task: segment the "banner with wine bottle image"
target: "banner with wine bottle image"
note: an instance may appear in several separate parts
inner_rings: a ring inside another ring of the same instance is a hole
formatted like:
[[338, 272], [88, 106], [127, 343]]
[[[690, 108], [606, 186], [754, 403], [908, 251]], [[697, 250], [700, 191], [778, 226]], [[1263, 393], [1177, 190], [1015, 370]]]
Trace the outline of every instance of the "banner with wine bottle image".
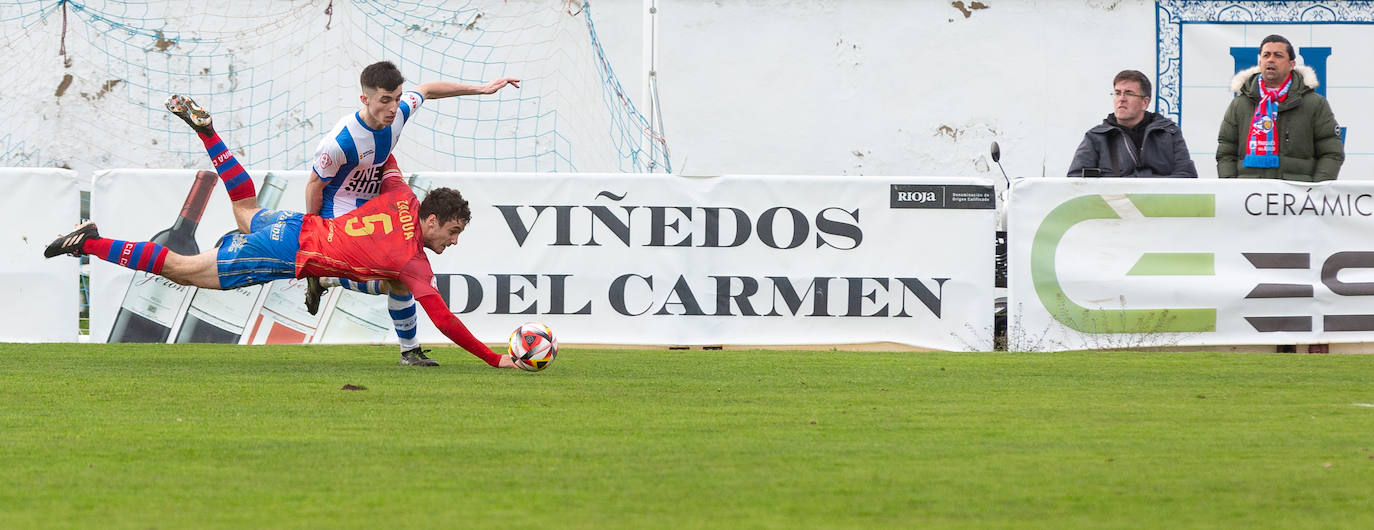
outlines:
[[[93, 303], [91, 307], [91, 336], [94, 341], [160, 343], [296, 344], [301, 343], [392, 343], [396, 341], [384, 297], [331, 288], [317, 315], [309, 315], [304, 306], [305, 280], [293, 279], [226, 291], [181, 286], [159, 277], [100, 262], [91, 267], [92, 300], [120, 300], [119, 305]], [[169, 170], [110, 170], [97, 173], [92, 183], [92, 217], [100, 224], [102, 235], [136, 240], [153, 231], [152, 240], [178, 253], [193, 254], [213, 248], [226, 232], [235, 232], [230, 204], [216, 173]], [[288, 190], [303, 190], [310, 174], [304, 171], [267, 172], [255, 181], [261, 207], [300, 211], [304, 209], [303, 191], [293, 194]], [[412, 185], [420, 195], [429, 189], [411, 177]], [[161, 219], [163, 230], [156, 229], [155, 219]]]

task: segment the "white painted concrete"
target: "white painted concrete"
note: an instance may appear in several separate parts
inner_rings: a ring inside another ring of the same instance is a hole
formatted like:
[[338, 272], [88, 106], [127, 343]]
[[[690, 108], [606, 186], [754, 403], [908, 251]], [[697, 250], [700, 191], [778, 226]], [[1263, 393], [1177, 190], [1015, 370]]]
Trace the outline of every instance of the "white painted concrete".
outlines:
[[[998, 174], [986, 153], [991, 140], [1001, 143], [1004, 167], [1012, 177], [1063, 176], [1083, 133], [1110, 113], [1111, 78], [1122, 69], [1138, 69], [1156, 80], [1156, 3], [1138, 0], [986, 1], [974, 2], [871, 0], [683, 0], [660, 3], [660, 82], [665, 125], [675, 170], [687, 174], [744, 173], [974, 175]], [[1341, 178], [1374, 178], [1373, 146], [1362, 129], [1374, 83], [1358, 64], [1374, 33], [1368, 25], [1291, 25], [1190, 25], [1190, 35], [1211, 34], [1221, 45], [1198, 52], [1207, 43], [1194, 36], [1186, 43], [1184, 130], [1201, 176], [1215, 176], [1216, 132], [1230, 92], [1212, 87], [1210, 94], [1195, 86], [1224, 87], [1232, 75], [1224, 61], [1228, 46], [1255, 46], [1269, 32], [1283, 33], [1301, 47], [1308, 42], [1337, 46], [1330, 63], [1333, 108], [1342, 124], [1352, 127]], [[621, 79], [631, 79], [640, 60], [641, 0], [595, 0], [594, 16]], [[965, 13], [952, 4], [982, 5]]]

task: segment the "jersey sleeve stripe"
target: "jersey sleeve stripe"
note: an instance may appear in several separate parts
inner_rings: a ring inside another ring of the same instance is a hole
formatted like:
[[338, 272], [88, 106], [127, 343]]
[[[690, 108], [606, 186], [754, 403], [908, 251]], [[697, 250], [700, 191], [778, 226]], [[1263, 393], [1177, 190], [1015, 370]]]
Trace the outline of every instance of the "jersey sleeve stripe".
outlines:
[[349, 131], [345, 127], [336, 138], [339, 145], [345, 156], [346, 163], [341, 166], [335, 175], [331, 176], [330, 180], [336, 177], [348, 175], [359, 163], [359, 158], [356, 146]]
[[373, 159], [379, 164], [384, 162], [390, 154], [392, 146], [392, 127], [390, 126], [372, 132], [375, 152]]
[[333, 218], [336, 214], [334, 210], [335, 197], [344, 179], [335, 177], [346, 177], [358, 164], [359, 160], [355, 143], [347, 127], [345, 127], [334, 137], [345, 157], [346, 162], [340, 167], [336, 173], [327, 179], [321, 176], [321, 180], [325, 181], [326, 185], [322, 191], [322, 202], [320, 215], [325, 218]]

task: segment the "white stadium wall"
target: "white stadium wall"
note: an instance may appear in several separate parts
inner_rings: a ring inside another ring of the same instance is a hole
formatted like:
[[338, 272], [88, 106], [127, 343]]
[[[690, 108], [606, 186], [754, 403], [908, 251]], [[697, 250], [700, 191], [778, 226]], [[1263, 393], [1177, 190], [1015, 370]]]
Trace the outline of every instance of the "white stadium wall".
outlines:
[[[1326, 93], [1344, 130], [1347, 157], [1341, 181], [1374, 180], [1374, 137], [1360, 119], [1373, 114], [1374, 73], [1357, 62], [1374, 46], [1374, 5], [1346, 2], [1105, 1], [951, 2], [745, 0], [738, 2], [595, 0], [590, 3], [596, 38], [619, 79], [586, 64], [598, 50], [585, 44], [588, 27], [576, 15], [551, 17], [559, 35], [545, 43], [537, 36], [543, 22], [475, 15], [488, 7], [542, 8], [562, 2], [476, 0], [456, 12], [468, 18], [435, 22], [438, 34], [480, 19], [514, 26], [472, 25], [559, 60], [501, 57], [499, 61], [470, 61], [463, 53], [437, 61], [434, 41], [416, 43], [422, 51], [402, 68], [413, 82], [441, 78], [462, 63], [459, 79], [471, 83], [502, 75], [524, 76], [510, 65], [539, 70], [518, 93], [428, 102], [416, 130], [408, 129], [396, 151], [404, 169], [444, 179], [442, 171], [591, 173], [664, 171], [685, 175], [861, 176], [908, 182], [912, 175], [988, 179], [1001, 193], [1005, 185], [987, 147], [996, 140], [1011, 179], [1061, 177], [1083, 132], [1109, 113], [1110, 78], [1121, 69], [1140, 69], [1156, 82], [1151, 108], [1180, 122], [1202, 177], [1215, 177], [1215, 138], [1233, 72], [1244, 65], [1234, 54], [1271, 33], [1284, 34], [1320, 64]], [[369, 4], [339, 4], [327, 22], [321, 5], [254, 1], [246, 12], [280, 12], [279, 22], [254, 32], [204, 25], [204, 4], [177, 0], [99, 22], [124, 28], [167, 18], [183, 39], [95, 28], [89, 14], [128, 5], [87, 6], [62, 34], [62, 4], [17, 3], [0, 7], [5, 43], [16, 52], [0, 59], [0, 69], [12, 73], [14, 108], [33, 108], [0, 126], [0, 167], [69, 168], [73, 171], [17, 170], [23, 175], [58, 175], [47, 184], [15, 188], [30, 196], [5, 198], [20, 209], [5, 212], [25, 229], [11, 236], [26, 253], [77, 221], [78, 212], [46, 205], [43, 198], [92, 189], [91, 212], [106, 233], [145, 238], [167, 226], [185, 198], [187, 178], [208, 165], [196, 139], [159, 108], [164, 91], [187, 90], [230, 114], [217, 121], [247, 168], [273, 168], [290, 183], [280, 205], [300, 209], [305, 161], [323, 129], [352, 107], [357, 66], [375, 59], [377, 47], [411, 47], [414, 34], [394, 31], [351, 48], [348, 32], [377, 20]], [[33, 296], [29, 274], [77, 275], [75, 259], [32, 260], [32, 252], [0, 262], [29, 307], [9, 309], [0, 341], [72, 340], [76, 323], [32, 324], [75, 311], [76, 295]], [[330, 306], [355, 319], [331, 333], [325, 320], [301, 323], [301, 314], [276, 314], [242, 330], [241, 342], [388, 342], [395, 338], [362, 323], [368, 319], [343, 295], [331, 294]], [[644, 88], [645, 6], [657, 3], [656, 71], [668, 156], [632, 132], [642, 127], [635, 112], [652, 108]], [[91, 264], [91, 340], [108, 338], [131, 274], [106, 263]], [[230, 225], [222, 189], [216, 188], [197, 238], [204, 250]], [[261, 41], [318, 31], [328, 22], [332, 29], [284, 54]], [[534, 143], [502, 147], [477, 140], [492, 133], [520, 136]], [[191, 54], [182, 62], [151, 63], [162, 46]], [[540, 113], [558, 105], [558, 128], [543, 135]], [[908, 337], [908, 343], [961, 350], [958, 345]], [[992, 235], [958, 243], [983, 253]], [[585, 137], [598, 141], [596, 157], [585, 147], [564, 145]], [[263, 97], [281, 83], [293, 87], [289, 98]], [[112, 184], [123, 179], [148, 184], [142, 193]], [[275, 295], [268, 289], [254, 303], [258, 311]], [[611, 118], [580, 119], [609, 109]], [[956, 340], [981, 346], [982, 336]], [[285, 300], [299, 285], [275, 293]]]
[[[1364, 66], [1366, 51], [1374, 48], [1374, 5], [1346, 2], [1268, 2], [1089, 0], [947, 2], [870, 0], [753, 0], [730, 2], [659, 2], [658, 74], [663, 114], [675, 171], [685, 174], [735, 173], [1000, 176], [987, 153], [990, 141], [1000, 142], [1006, 171], [1013, 177], [1063, 176], [1083, 133], [1110, 113], [1111, 78], [1122, 69], [1137, 69], [1151, 77], [1157, 87], [1150, 109], [1178, 117], [1202, 177], [1215, 176], [1216, 135], [1234, 71], [1230, 47], [1255, 47], [1268, 33], [1284, 34], [1298, 47], [1331, 48], [1326, 64], [1327, 95], [1340, 123], [1348, 128], [1343, 179], [1374, 178], [1374, 134], [1362, 120], [1374, 113], [1374, 71]], [[603, 39], [624, 80], [645, 57], [638, 32], [617, 30]], [[641, 28], [642, 0], [597, 1], [598, 20], [607, 27]]]
[[[1345, 178], [1367, 178], [1374, 166], [1374, 135], [1362, 130], [1361, 117], [1373, 115], [1374, 72], [1359, 62], [1374, 45], [1374, 5], [1349, 2], [1227, 2], [1215, 0], [983, 2], [853, 0], [658, 1], [657, 62], [661, 111], [675, 174], [1000, 175], [987, 154], [990, 141], [1001, 142], [1004, 166], [1013, 177], [1062, 176], [1083, 133], [1110, 112], [1110, 78], [1121, 69], [1140, 69], [1156, 81], [1152, 107], [1180, 120], [1202, 176], [1214, 175], [1215, 136], [1234, 70], [1231, 47], [1253, 47], [1268, 33], [1286, 34], [1298, 47], [1330, 48], [1323, 76], [1336, 116], [1347, 129]], [[171, 1], [116, 21], [127, 25], [166, 16], [186, 38], [168, 49], [193, 54], [191, 64], [170, 63], [140, 46], [123, 63], [83, 18], [96, 7], [72, 14], [63, 57], [60, 3], [33, 14], [35, 3], [0, 7], [0, 19], [17, 26], [2, 37], [16, 53], [0, 60], [0, 70], [14, 72], [12, 97], [37, 110], [0, 126], [0, 166], [71, 167], [83, 174], [115, 167], [199, 167], [195, 140], [160, 113], [161, 90], [188, 90], [229, 115], [244, 162], [255, 167], [300, 168], [323, 131], [356, 102], [356, 68], [407, 37], [347, 39], [358, 27], [378, 20], [363, 6], [339, 3], [329, 19], [315, 5], [254, 2], [240, 12], [281, 12], [274, 26], [236, 38], [237, 17], [182, 21], [180, 14], [206, 11], [203, 3]], [[414, 82], [449, 74], [472, 83], [499, 75], [537, 76], [524, 88], [497, 96], [427, 103], [426, 118], [397, 148], [415, 170], [626, 171], [612, 162], [530, 165], [494, 158], [480, 141], [451, 142], [451, 138], [492, 134], [485, 119], [499, 108], [548, 107], [571, 100], [568, 89], [596, 94], [575, 104], [589, 106], [559, 116], [560, 124], [607, 106], [602, 82], [576, 76], [569, 65], [592, 57], [569, 43], [587, 40], [586, 26], [563, 16], [556, 40], [534, 52], [557, 55], [556, 66], [537, 61], [498, 65], [460, 56], [432, 69], [423, 59], [401, 65]], [[649, 108], [643, 84], [645, 0], [594, 0], [589, 5], [597, 36], [623, 90], [615, 92], [643, 112]], [[263, 41], [267, 37], [320, 34], [285, 56]], [[78, 143], [65, 140], [96, 118], [106, 122], [103, 134]], [[283, 85], [304, 93], [272, 99], [260, 112], [247, 107]], [[521, 28], [509, 38], [533, 41], [537, 28]], [[478, 2], [526, 6], [561, 2]], [[437, 45], [413, 39], [428, 55]], [[442, 159], [443, 150], [457, 150], [457, 160]]]

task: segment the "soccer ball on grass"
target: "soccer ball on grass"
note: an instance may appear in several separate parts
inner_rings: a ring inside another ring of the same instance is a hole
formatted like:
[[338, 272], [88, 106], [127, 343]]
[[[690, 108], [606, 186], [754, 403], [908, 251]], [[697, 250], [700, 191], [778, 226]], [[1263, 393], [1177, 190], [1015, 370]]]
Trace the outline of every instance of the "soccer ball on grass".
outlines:
[[548, 327], [540, 323], [530, 322], [519, 327], [511, 334], [509, 342], [509, 355], [517, 367], [527, 371], [540, 371], [544, 369], [556, 359], [558, 346], [557, 341]]

